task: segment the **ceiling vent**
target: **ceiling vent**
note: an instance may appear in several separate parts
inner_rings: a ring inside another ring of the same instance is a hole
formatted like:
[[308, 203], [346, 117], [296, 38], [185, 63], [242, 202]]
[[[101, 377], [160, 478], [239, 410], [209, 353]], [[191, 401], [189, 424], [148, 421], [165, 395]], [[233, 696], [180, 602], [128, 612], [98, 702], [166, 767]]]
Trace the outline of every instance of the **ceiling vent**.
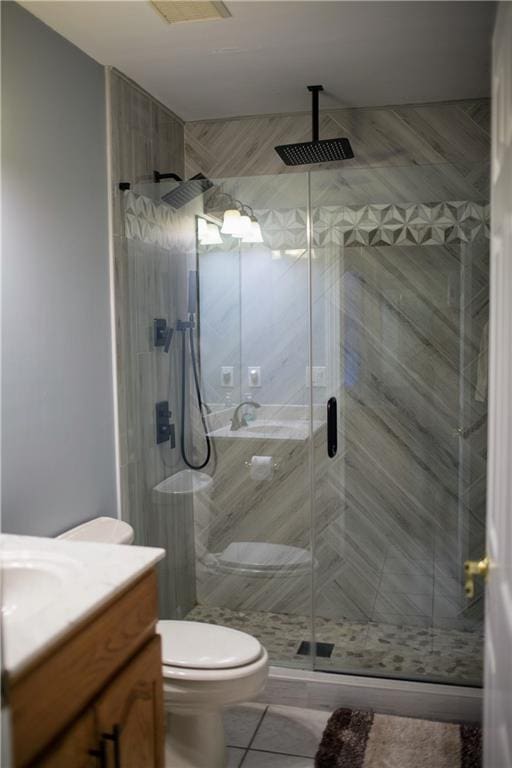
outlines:
[[230, 17], [231, 15], [226, 6], [223, 2], [203, 2], [199, 0], [185, 1], [187, 0], [151, 0], [151, 3], [169, 24], [188, 22], [214, 20]]

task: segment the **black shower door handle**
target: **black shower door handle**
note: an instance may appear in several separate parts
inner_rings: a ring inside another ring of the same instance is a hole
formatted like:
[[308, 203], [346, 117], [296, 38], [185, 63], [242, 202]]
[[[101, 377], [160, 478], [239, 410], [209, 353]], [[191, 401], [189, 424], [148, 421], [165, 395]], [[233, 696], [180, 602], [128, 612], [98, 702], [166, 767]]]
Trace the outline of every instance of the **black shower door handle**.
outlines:
[[327, 402], [327, 453], [330, 458], [335, 458], [337, 451], [337, 401], [335, 397], [331, 397]]

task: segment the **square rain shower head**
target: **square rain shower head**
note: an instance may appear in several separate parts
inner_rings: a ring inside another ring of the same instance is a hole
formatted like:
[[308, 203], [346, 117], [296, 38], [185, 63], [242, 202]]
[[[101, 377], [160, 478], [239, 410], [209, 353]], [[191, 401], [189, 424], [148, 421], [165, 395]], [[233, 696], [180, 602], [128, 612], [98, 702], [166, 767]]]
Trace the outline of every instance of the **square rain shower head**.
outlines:
[[276, 146], [275, 149], [285, 164], [291, 166], [298, 165], [339, 161], [353, 158], [354, 154], [350, 142], [347, 138], [336, 138], [334, 139], [326, 139], [300, 143]]
[[187, 181], [181, 181], [169, 192], [163, 195], [161, 199], [173, 208], [178, 209], [191, 202], [192, 200], [206, 192], [214, 186], [212, 182], [201, 174], [197, 174], [196, 176]]

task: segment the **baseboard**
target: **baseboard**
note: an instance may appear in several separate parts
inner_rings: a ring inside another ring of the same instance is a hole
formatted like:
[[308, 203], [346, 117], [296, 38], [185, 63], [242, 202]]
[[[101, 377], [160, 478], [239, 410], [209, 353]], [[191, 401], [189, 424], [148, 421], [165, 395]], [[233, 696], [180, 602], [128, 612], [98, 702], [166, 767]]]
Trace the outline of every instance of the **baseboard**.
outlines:
[[374, 712], [446, 721], [480, 722], [482, 715], [482, 690], [478, 688], [432, 683], [395, 680], [271, 667], [267, 687], [258, 700], [270, 704], [332, 710], [341, 707], [370, 710]]

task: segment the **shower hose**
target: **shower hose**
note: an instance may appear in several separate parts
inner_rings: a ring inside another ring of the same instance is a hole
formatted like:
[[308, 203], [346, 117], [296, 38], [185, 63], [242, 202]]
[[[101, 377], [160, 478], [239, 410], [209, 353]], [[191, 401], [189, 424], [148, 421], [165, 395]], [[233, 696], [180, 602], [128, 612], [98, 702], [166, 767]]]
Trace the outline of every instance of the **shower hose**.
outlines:
[[203, 462], [195, 465], [187, 456], [186, 451], [186, 410], [185, 406], [186, 400], [186, 387], [187, 383], [186, 366], [186, 329], [182, 334], [182, 354], [181, 377], [181, 421], [180, 444], [183, 461], [190, 469], [197, 470], [203, 469], [209, 462], [212, 455], [212, 447], [211, 440], [208, 434], [208, 428], [204, 411], [205, 406], [202, 401], [195, 351], [194, 332], [192, 323], [188, 329], [194, 386], [203, 430], [206, 443], [206, 456]]

